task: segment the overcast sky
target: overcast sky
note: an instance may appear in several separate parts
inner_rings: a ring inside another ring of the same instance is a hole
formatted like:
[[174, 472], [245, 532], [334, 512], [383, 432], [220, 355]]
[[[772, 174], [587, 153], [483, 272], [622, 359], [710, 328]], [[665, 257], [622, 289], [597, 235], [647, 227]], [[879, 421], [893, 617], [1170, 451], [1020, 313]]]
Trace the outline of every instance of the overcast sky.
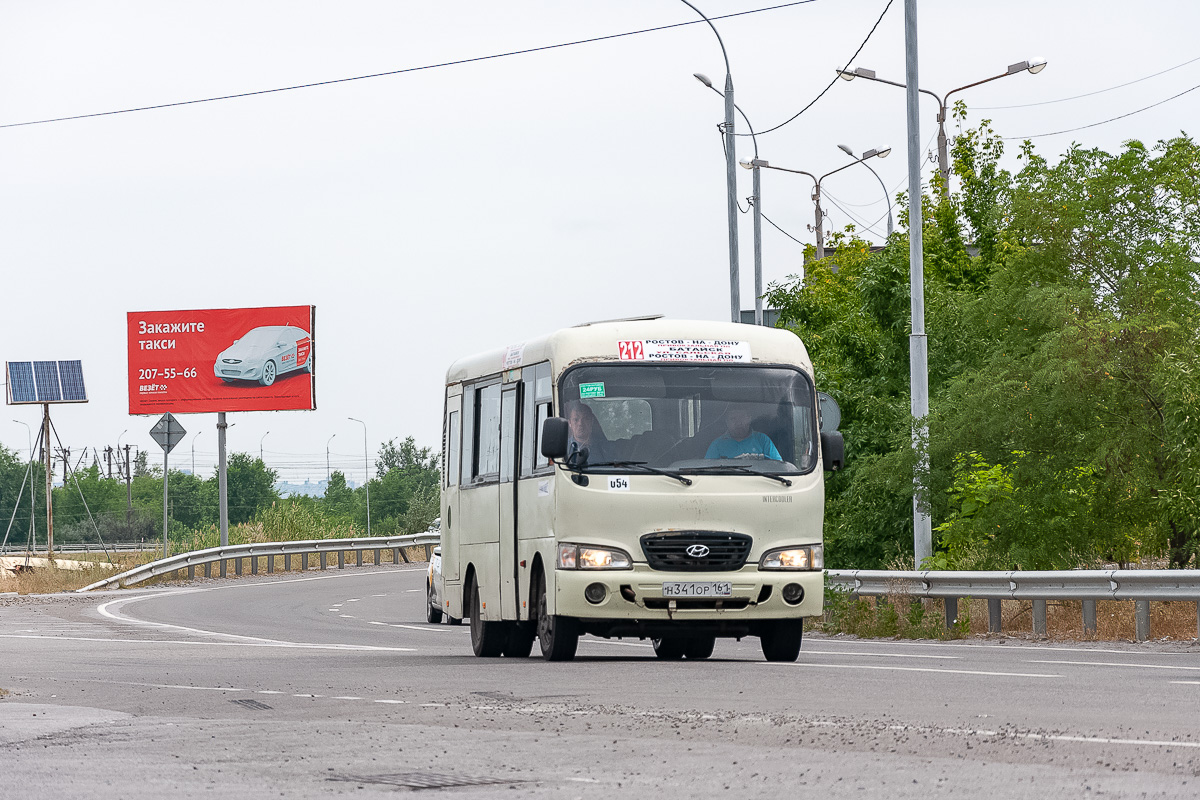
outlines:
[[[0, 130], [0, 360], [82, 359], [91, 403], [54, 409], [57, 430], [74, 452], [129, 442], [162, 459], [148, 432], [155, 418], [127, 416], [126, 311], [316, 304], [317, 411], [230, 414], [230, 449], [259, 453], [288, 480], [324, 479], [329, 436], [332, 465], [361, 480], [364, 430], [350, 416], [366, 420], [371, 461], [380, 442], [409, 435], [438, 449], [444, 372], [454, 359], [585, 321], [649, 313], [702, 320], [727, 318], [729, 289], [721, 98], [691, 77], [701, 71], [723, 86], [725, 64], [712, 30], [698, 24], [562, 48], [288, 92]], [[678, 0], [520, 0], [204, 2], [7, 0], [0, 7], [0, 125], [118, 110], [431, 65], [692, 21], [696, 14]], [[1001, 136], [1023, 137], [1091, 125], [1165, 100], [1200, 83], [1199, 53], [1200, 3], [1180, 1], [1141, 6], [1093, 0], [920, 1], [920, 83], [937, 94], [996, 74], [1025, 58], [1044, 57], [1050, 65], [1038, 75], [1022, 73], [964, 92], [972, 124], [990, 117]], [[816, 98], [868, 35], [888, 0], [818, 0], [715, 22], [727, 46], [739, 104], [760, 131], [777, 125]], [[758, 141], [760, 155], [773, 164], [823, 174], [849, 160], [837, 147], [894, 149], [889, 159], [871, 161], [892, 194], [906, 185], [904, 91], [857, 79], [837, 82], [810, 111]], [[1033, 140], [1051, 158], [1074, 142], [1115, 151], [1131, 137], [1150, 142], [1195, 130], [1200, 90], [1119, 121]], [[884, 192], [868, 170], [855, 166], [825, 181], [829, 231], [857, 219], [882, 234], [886, 227]], [[811, 182], [803, 176], [768, 171], [763, 177], [763, 211], [792, 236], [811, 243]], [[854, 63], [904, 81], [903, 0], [895, 0]], [[210, 474], [216, 459], [215, 414], [182, 416], [189, 435], [172, 455], [171, 466]], [[801, 270], [802, 246], [764, 224], [764, 281], [781, 281]], [[0, 423], [0, 443], [23, 450], [40, 408], [11, 407]], [[752, 221], [741, 216], [742, 307], [753, 307]], [[694, 0], [710, 17], [768, 7], [785, 0]], [[934, 150], [936, 108], [924, 99], [921, 138]], [[739, 169], [739, 198], [750, 194], [750, 172]], [[738, 139], [738, 158], [752, 156], [751, 141]]]

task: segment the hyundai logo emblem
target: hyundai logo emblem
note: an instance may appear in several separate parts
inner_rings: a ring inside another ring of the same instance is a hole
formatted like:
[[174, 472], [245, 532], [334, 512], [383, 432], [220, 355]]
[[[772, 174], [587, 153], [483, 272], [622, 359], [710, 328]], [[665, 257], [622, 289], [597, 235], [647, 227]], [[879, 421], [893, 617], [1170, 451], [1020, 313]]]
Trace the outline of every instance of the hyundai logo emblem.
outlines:
[[707, 546], [702, 544], [694, 544], [687, 547], [685, 552], [689, 556], [695, 558], [703, 558], [709, 555], [711, 549]]

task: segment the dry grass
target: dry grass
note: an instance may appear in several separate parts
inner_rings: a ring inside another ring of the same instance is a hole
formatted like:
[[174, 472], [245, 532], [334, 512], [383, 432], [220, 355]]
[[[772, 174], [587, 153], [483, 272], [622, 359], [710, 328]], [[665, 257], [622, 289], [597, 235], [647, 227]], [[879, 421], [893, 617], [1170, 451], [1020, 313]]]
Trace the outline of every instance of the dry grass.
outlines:
[[[1097, 630], [1095, 634], [1084, 633], [1082, 617], [1082, 603], [1078, 601], [1047, 601], [1047, 638], [1073, 641], [1086, 640], [1106, 641], [1135, 640], [1134, 601], [1096, 601]], [[1150, 602], [1151, 638], [1186, 641], [1197, 639], [1197, 603], [1190, 601], [1175, 602]], [[1001, 604], [1002, 631], [1008, 634], [1032, 634], [1032, 601], [1003, 600]], [[982, 635], [988, 632], [987, 600], [974, 599], [969, 601], [970, 633]], [[960, 616], [968, 601], [959, 601]]]
[[54, 566], [40, 567], [14, 575], [6, 569], [0, 577], [0, 591], [22, 594], [33, 594], [54, 593], [74, 590], [133, 567], [143, 561], [135, 554], [122, 554], [135, 556], [127, 559], [114, 559], [115, 566], [109, 567], [106, 560], [102, 566], [92, 559], [92, 565], [84, 569], [60, 568]]

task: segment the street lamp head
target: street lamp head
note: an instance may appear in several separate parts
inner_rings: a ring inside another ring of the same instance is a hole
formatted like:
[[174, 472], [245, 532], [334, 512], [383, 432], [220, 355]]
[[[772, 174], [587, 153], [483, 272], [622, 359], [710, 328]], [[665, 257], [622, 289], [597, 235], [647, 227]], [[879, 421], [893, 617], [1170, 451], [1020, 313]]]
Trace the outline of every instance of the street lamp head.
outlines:
[[713, 84], [711, 80], [705, 75], [701, 73], [694, 73], [694, 77], [703, 84], [708, 87], [713, 89]]
[[876, 71], [861, 67], [855, 67], [849, 70], [837, 70], [838, 75], [843, 79], [848, 81], [852, 80], [856, 77], [862, 77], [872, 79], [876, 79]]
[[863, 155], [862, 160], [868, 159], [872, 157], [885, 158], [890, 154], [892, 148], [888, 148], [867, 150]]
[[753, 169], [755, 165], [753, 163], [751, 159], [744, 158], [739, 160], [739, 164], [744, 168], [749, 169]]
[[1046, 59], [1031, 59], [1009, 65], [1006, 71], [1007, 76], [1023, 71], [1027, 71], [1033, 74], [1039, 73], [1047, 64]]
[[854, 159], [856, 157], [852, 149], [846, 145], [842, 144], [838, 144], [837, 147], [846, 154]]

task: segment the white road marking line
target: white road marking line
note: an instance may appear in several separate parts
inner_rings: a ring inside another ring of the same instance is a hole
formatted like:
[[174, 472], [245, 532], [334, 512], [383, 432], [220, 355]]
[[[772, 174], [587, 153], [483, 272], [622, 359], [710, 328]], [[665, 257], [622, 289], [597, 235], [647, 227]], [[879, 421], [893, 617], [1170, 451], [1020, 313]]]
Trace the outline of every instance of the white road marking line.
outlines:
[[371, 597], [376, 598], [386, 597], [388, 595], [384, 594], [374, 594], [376, 595], [371, 595]]
[[357, 598], [353, 599], [350, 599], [345, 602], [359, 602], [359, 599]]
[[652, 648], [653, 645], [648, 643], [619, 641], [603, 639], [581, 639], [580, 644], [596, 644], [621, 646], [643, 648]]
[[1200, 666], [1143, 664], [1112, 662], [1072, 661], [1048, 660], [1031, 660], [1026, 663], [1035, 663], [1094, 666], [1125, 667], [1140, 669], [1155, 669], [1200, 671]]
[[380, 704], [406, 704], [409, 702], [404, 700], [384, 699], [377, 699], [372, 702]]
[[330, 699], [341, 700], [345, 700], [354, 701], [361, 700], [364, 698], [357, 696], [336, 696]]
[[405, 590], [407, 594], [408, 593], [423, 592], [426, 590], [424, 589], [408, 589], [410, 590]]
[[903, 658], [934, 659], [934, 660], [953, 659], [961, 659], [961, 656], [914, 654], [876, 653], [847, 651], [843, 652], [812, 650], [806, 648], [801, 651], [805, 654], [812, 654], [844, 656], [886, 657]]
[[1188, 685], [1200, 685], [1200, 681], [1170, 681], [1171, 684]]
[[852, 664], [820, 664], [800, 662], [793, 663], [775, 662], [757, 662], [764, 666], [853, 669], [920, 672], [998, 676], [1038, 678], [1060, 678], [1064, 676], [1054, 674], [1026, 673], [948, 669]]
[[355, 619], [356, 617], [352, 615], [343, 614], [339, 614], [339, 617], [344, 618]]
[[298, 693], [291, 696], [301, 698], [309, 698], [316, 699], [325, 697], [324, 695], [314, 694], [310, 694]]
[[[393, 627], [420, 631], [451, 632], [454, 628], [451, 626], [444, 626], [431, 624], [423, 626], [392, 623], [381, 623]], [[460, 630], [464, 628], [469, 631], [469, 627], [463, 626]]]
[[257, 690], [257, 694], [272, 695], [280, 695], [285, 694], [285, 692], [273, 690]]
[[844, 641], [823, 637], [818, 640], [822, 646], [834, 645], [861, 646], [886, 646], [891, 645], [909, 647], [928, 647], [957, 648], [967, 650], [975, 649], [1022, 650], [1030, 650], [1038, 652], [1056, 652], [1117, 654], [1126, 656], [1139, 655], [1151, 655], [1155, 657], [1185, 656], [1194, 654], [1184, 653], [1138, 653], [1125, 650], [1077, 647], [1047, 646], [1004, 644], [984, 644], [968, 643], [890, 640], [877, 642], [863, 639]]
[[996, 737], [1042, 741], [1054, 741], [1103, 744], [1116, 744], [1146, 746], [1200, 748], [1200, 742], [1187, 742], [1156, 740], [1144, 740], [1060, 734], [1049, 734], [1006, 732], [983, 729], [966, 729], [903, 725], [889, 725], [886, 730], [910, 732], [932, 732], [956, 735], [969, 735], [981, 737]]
[[[374, 652], [415, 652], [417, 648], [364, 645], [306, 643], [265, 640], [259, 641], [213, 641], [138, 639], [127, 639], [92, 637], [0, 634], [0, 639], [37, 639], [54, 642], [74, 641], [112, 643], [136, 645], [176, 645], [246, 647]], [[228, 634], [209, 634], [216, 636], [225, 636]]]

